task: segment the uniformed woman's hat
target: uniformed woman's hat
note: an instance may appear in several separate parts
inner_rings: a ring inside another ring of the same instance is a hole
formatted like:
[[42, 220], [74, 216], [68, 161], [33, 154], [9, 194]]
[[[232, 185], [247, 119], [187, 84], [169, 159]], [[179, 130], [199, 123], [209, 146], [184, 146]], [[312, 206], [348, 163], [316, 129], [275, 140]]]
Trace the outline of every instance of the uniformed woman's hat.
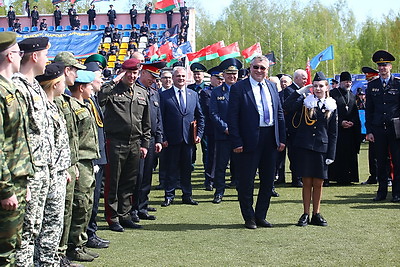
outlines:
[[34, 52], [44, 50], [50, 48], [49, 38], [47, 37], [31, 37], [33, 38], [28, 38], [24, 39], [18, 43], [20, 49], [26, 53]]
[[379, 65], [385, 65], [392, 62], [393, 61], [395, 61], [395, 57], [391, 54], [388, 52], [384, 50], [379, 50], [375, 52], [372, 57], [373, 62], [377, 63]]
[[196, 62], [192, 64], [191, 63], [190, 70], [193, 72], [206, 72], [207, 70], [207, 69], [203, 64]]
[[0, 52], [4, 51], [5, 50], [12, 46], [16, 43], [16, 33], [14, 32], [0, 32]]
[[341, 83], [343, 81], [352, 81], [352, 78], [350, 73], [348, 72], [342, 72], [340, 75], [340, 79]]
[[223, 79], [222, 72], [219, 67], [220, 66], [215, 66], [217, 67], [214, 67], [208, 70], [207, 73], [218, 78]]
[[93, 82], [95, 78], [95, 76], [94, 72], [85, 70], [78, 70], [77, 73], [78, 77], [76, 78], [75, 83], [79, 83], [86, 84]]
[[228, 58], [221, 62], [219, 66], [220, 66], [221, 70], [223, 70], [224, 73], [238, 73], [238, 71], [242, 68], [242, 64], [238, 59], [234, 58]]
[[159, 78], [160, 78], [160, 73], [161, 69], [165, 67], [166, 66], [166, 62], [162, 61], [157, 61], [159, 62], [147, 63], [142, 63], [142, 69], [145, 70], [146, 70], [151, 73], [154, 77]]
[[139, 60], [135, 58], [131, 58], [127, 60], [123, 63], [121, 68], [124, 70], [137, 70], [139, 69], [141, 65]]
[[99, 54], [94, 54], [90, 56], [85, 60], [85, 62], [83, 63], [95, 62], [99, 63], [101, 67], [102, 68], [104, 69], [107, 65], [107, 61], [105, 57]]
[[40, 83], [46, 81], [53, 80], [63, 75], [65, 66], [64, 63], [60, 62], [54, 62], [56, 63], [52, 63], [46, 66], [44, 74], [40, 75], [35, 77], [38, 82]]
[[324, 73], [320, 71], [316, 73], [314, 77], [313, 81], [320, 81], [327, 80], [327, 79], [324, 74]]

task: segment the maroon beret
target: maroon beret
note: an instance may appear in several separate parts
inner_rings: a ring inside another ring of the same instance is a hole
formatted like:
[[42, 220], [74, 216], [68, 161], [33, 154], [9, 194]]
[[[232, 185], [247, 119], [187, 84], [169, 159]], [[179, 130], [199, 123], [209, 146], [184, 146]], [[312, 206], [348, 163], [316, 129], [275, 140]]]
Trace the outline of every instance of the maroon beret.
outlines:
[[133, 58], [126, 60], [122, 65], [122, 69], [129, 70], [138, 70], [140, 67], [140, 62], [139, 60], [135, 58]]

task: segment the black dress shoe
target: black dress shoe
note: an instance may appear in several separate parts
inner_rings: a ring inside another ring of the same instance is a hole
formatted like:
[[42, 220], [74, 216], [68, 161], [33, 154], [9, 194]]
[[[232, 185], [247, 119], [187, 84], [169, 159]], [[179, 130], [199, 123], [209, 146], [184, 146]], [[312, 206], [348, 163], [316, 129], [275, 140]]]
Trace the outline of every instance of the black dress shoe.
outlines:
[[138, 215], [140, 219], [147, 220], [156, 220], [156, 216], [148, 214], [147, 212], [139, 212]]
[[280, 195], [279, 194], [275, 189], [275, 187], [273, 187], [272, 192], [272, 197], [279, 197]]
[[121, 220], [120, 223], [123, 227], [127, 228], [136, 229], [140, 229], [143, 227], [140, 225], [135, 223], [131, 220]]
[[270, 223], [264, 219], [256, 219], [256, 225], [260, 227], [272, 228], [273, 227], [271, 223]]
[[124, 228], [122, 227], [120, 223], [116, 222], [114, 223], [113, 223], [109, 225], [109, 229], [112, 231], [120, 232], [124, 232]]
[[216, 195], [213, 200], [212, 203], [217, 204], [221, 203], [222, 201], [222, 196], [220, 195]]
[[206, 185], [205, 187], [205, 191], [213, 191], [213, 186], [211, 185]]
[[257, 227], [257, 226], [254, 220], [246, 220], [245, 223], [245, 227], [248, 229], [256, 229]]
[[361, 185], [376, 184], [377, 184], [377, 178], [375, 177], [370, 176], [367, 180], [367, 181], [361, 183]]
[[147, 209], [147, 211], [151, 212], [155, 212], [158, 210], [154, 207], [152, 207], [148, 206]]
[[393, 196], [392, 200], [390, 201], [396, 203], [400, 202], [400, 196]]
[[171, 205], [173, 202], [173, 200], [168, 198], [166, 199], [165, 200], [161, 205], [162, 207], [166, 207]]
[[86, 247], [99, 249], [102, 248], [108, 248], [109, 246], [109, 244], [96, 239], [97, 238], [89, 238], [87, 242], [86, 243]]
[[299, 222], [295, 225], [300, 226], [306, 226], [310, 223], [309, 219], [309, 215], [306, 213], [304, 213], [300, 218], [298, 221]]
[[378, 194], [374, 199], [373, 197], [373, 201], [378, 202], [378, 201], [382, 201], [386, 200], [386, 196], [385, 196]]
[[186, 198], [182, 199], [182, 203], [184, 204], [193, 205], [198, 205], [198, 202], [194, 200], [193, 199], [191, 196], [190, 198]]
[[136, 210], [134, 211], [132, 211], [131, 214], [131, 218], [133, 222], [139, 222], [140, 220], [139, 216], [138, 215]]
[[105, 243], [109, 244], [111, 242], [108, 240], [104, 240], [106, 239], [101, 238], [95, 234], [94, 234], [93, 238], [97, 239], [97, 240], [102, 242]]
[[326, 226], [328, 225], [326, 220], [324, 219], [320, 213], [317, 213], [313, 215], [311, 220], [310, 223], [312, 225], [322, 226]]

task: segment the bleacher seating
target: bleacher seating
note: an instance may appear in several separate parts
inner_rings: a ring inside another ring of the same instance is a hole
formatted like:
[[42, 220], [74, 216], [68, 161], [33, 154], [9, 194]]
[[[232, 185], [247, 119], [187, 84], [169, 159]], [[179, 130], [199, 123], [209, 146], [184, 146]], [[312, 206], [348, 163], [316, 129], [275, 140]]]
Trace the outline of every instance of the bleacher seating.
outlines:
[[5, 28], [4, 27], [0, 27], [0, 32], [4, 32], [5, 30]]
[[163, 36], [165, 31], [159, 31], [158, 33], [158, 37], [162, 37]]
[[88, 31], [89, 30], [89, 26], [87, 25], [83, 25], [81, 29], [83, 31]]
[[139, 44], [138, 48], [146, 48], [147, 46], [147, 42], [139, 42]]
[[165, 30], [166, 28], [166, 24], [160, 24], [159, 30], [160, 29], [161, 30]]
[[109, 61], [107, 63], [107, 67], [111, 69], [113, 69], [115, 66], [115, 62]]
[[122, 42], [120, 46], [120, 49], [127, 49], [128, 47], [128, 43], [126, 42]]
[[9, 27], [8, 26], [7, 31], [13, 31], [13, 27]]
[[34, 26], [31, 28], [31, 32], [37, 32], [38, 31], [38, 27], [37, 26]]
[[158, 26], [157, 24], [152, 24], [150, 28], [150, 30], [157, 30]]
[[23, 27], [22, 32], [25, 33], [29, 32], [30, 31], [29, 27]]
[[156, 31], [151, 31], [150, 33], [154, 34], [154, 36], [158, 36], [157, 35]]
[[119, 55], [118, 57], [118, 61], [119, 59], [122, 63], [124, 61], [125, 55]]
[[119, 54], [120, 55], [126, 55], [127, 53], [127, 49], [120, 49]]
[[105, 37], [103, 43], [111, 43], [111, 38], [109, 37]]
[[97, 30], [97, 25], [91, 25], [90, 30], [90, 31], [94, 31]]
[[147, 43], [148, 39], [146, 36], [141, 36], [139, 40], [139, 43]]
[[99, 30], [105, 30], [105, 25], [101, 24], [99, 27]]
[[134, 26], [138, 31], [140, 29], [140, 25], [139, 24], [135, 24]]
[[102, 44], [103, 48], [104, 48], [108, 51], [110, 48], [110, 43], [104, 43]]
[[71, 31], [72, 29], [71, 25], [66, 25], [65, 27], [65, 31]]
[[51, 26], [48, 27], [48, 31], [54, 31], [55, 29], [55, 27], [51, 25]]
[[122, 24], [118, 24], [116, 28], [119, 30], [123, 30], [123, 25]]
[[117, 58], [116, 55], [109, 55], [108, 60], [108, 62], [115, 62]]
[[58, 27], [57, 25], [56, 31], [63, 31], [63, 26], [59, 25]]
[[124, 30], [132, 30], [132, 25], [130, 24], [126, 24]]

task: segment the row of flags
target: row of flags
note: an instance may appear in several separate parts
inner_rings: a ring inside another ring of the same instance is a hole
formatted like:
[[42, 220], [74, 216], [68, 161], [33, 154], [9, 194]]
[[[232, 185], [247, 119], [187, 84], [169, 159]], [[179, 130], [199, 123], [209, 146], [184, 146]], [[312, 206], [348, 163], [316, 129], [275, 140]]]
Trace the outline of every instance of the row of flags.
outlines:
[[175, 8], [178, 8], [184, 5], [184, 0], [159, 0], [159, 1], [155, 3], [154, 8], [155, 6], [155, 13], [161, 13], [172, 10]]

